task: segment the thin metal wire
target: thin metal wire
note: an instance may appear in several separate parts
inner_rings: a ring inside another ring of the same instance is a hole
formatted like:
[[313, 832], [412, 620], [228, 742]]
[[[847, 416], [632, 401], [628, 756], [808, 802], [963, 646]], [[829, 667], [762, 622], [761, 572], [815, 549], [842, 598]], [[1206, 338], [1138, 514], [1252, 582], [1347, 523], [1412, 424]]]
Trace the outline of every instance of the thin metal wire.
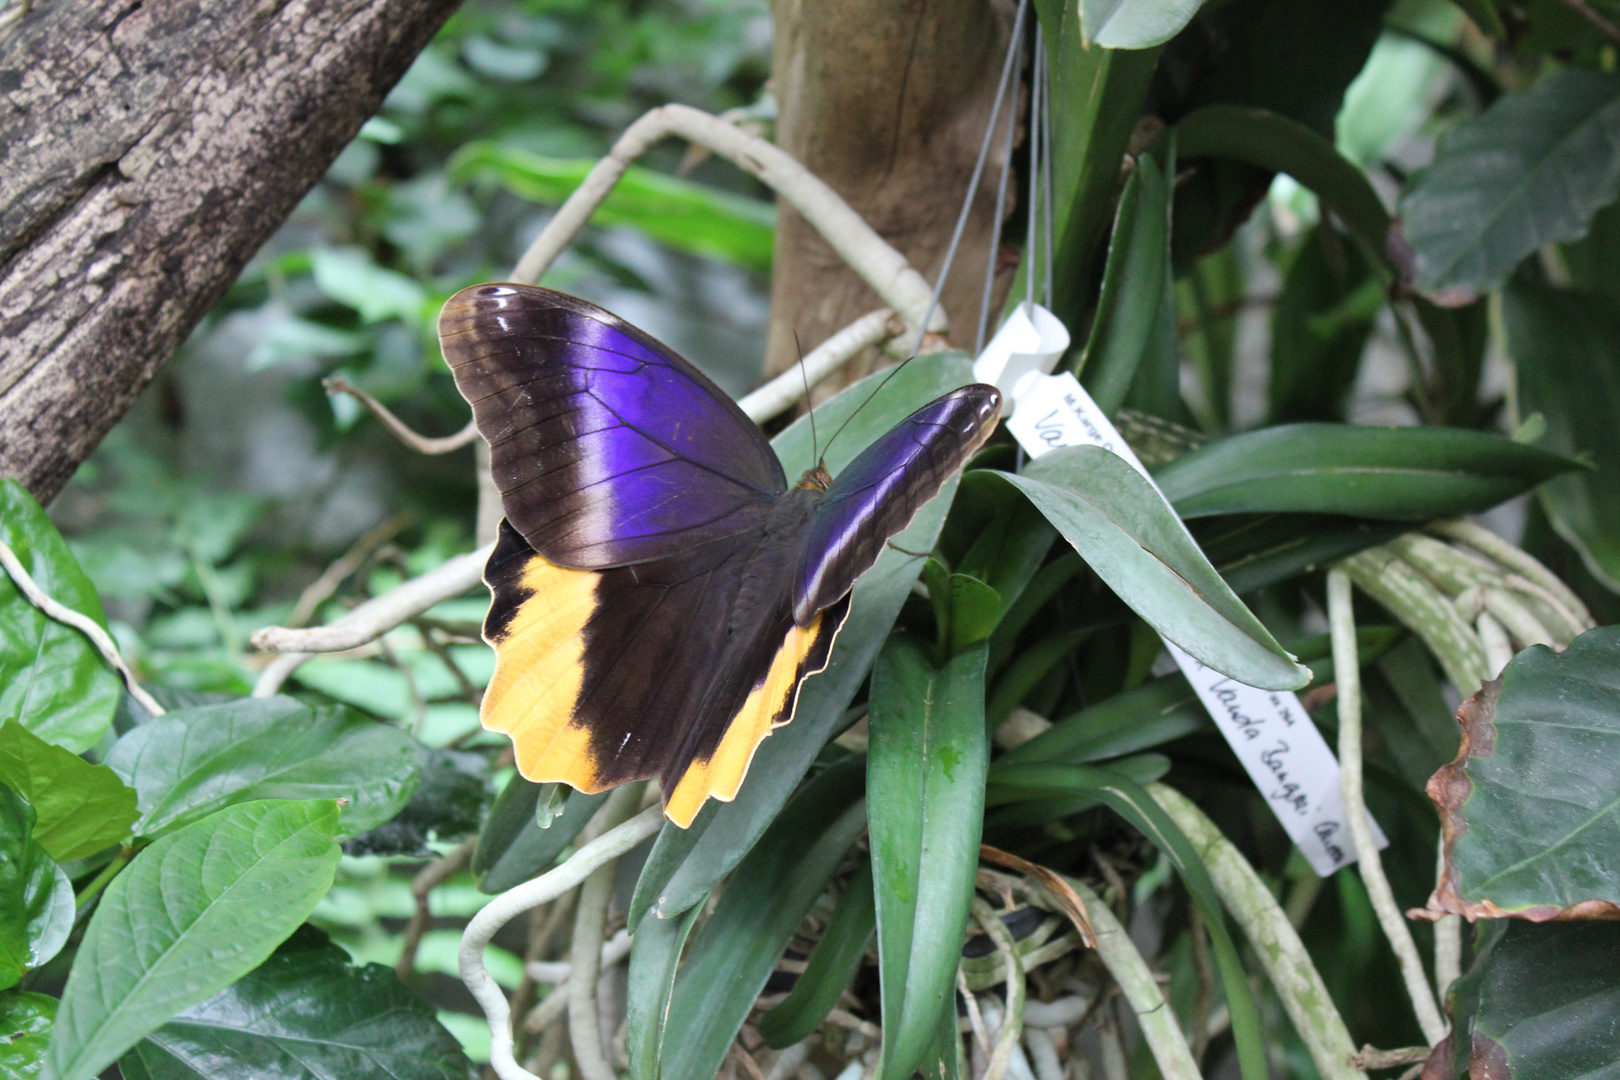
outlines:
[[[1004, 166], [998, 187], [993, 223], [993, 233], [987, 260], [980, 315], [975, 342], [975, 355], [983, 349], [987, 333], [995, 270], [999, 249], [999, 233], [1011, 171], [1011, 158], [1016, 126], [1016, 116], [1010, 115], [1005, 143]], [[1014, 47], [1022, 54], [1022, 41], [1015, 38]]]
[[[970, 183], [927, 308], [919, 326], [919, 335], [911, 353], [919, 351], [930, 319], [937, 306], [965, 229], [987, 160], [992, 138], [1014, 71], [1014, 60], [1021, 52], [1021, 41], [1029, 0], [1020, 0], [990, 119], [980, 149]], [[1007, 170], [1003, 168], [1003, 181]]]
[[1042, 147], [1042, 185], [1043, 217], [1045, 236], [1043, 305], [1050, 308], [1053, 301], [1054, 220], [1052, 206], [1053, 181], [1052, 176], [1052, 97], [1050, 72], [1045, 53], [1045, 46], [1042, 42], [1037, 49], [1036, 68], [1037, 76], [1043, 87], [1043, 122], [1039, 130]]
[[1042, 30], [1037, 21], [1031, 73], [1031, 105], [1027, 139], [1029, 155], [1028, 199], [1026, 205], [1026, 304], [1034, 305], [1036, 283], [1038, 210], [1040, 206], [1039, 193], [1041, 174], [1041, 140], [1038, 133], [1042, 130], [1043, 110], [1043, 83], [1040, 77], [1040, 68], [1044, 47]]

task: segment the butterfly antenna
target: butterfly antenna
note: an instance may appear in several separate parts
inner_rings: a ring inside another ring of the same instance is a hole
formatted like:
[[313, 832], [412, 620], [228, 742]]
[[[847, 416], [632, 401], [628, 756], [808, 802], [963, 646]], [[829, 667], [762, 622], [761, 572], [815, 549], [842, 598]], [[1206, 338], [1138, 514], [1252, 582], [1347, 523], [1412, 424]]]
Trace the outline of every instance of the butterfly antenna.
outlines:
[[818, 447], [816, 432], [814, 409], [802, 345], [795, 328], [793, 332], [799, 367], [804, 386], [805, 400], [812, 433], [813, 457], [819, 465], [822, 460]]

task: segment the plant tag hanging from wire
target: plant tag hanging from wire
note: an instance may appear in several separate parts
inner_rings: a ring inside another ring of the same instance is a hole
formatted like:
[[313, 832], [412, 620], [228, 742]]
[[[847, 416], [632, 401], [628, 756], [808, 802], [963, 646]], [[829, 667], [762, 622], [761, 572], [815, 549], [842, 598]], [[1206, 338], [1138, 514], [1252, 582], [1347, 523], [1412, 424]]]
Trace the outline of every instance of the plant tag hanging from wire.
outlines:
[[[1253, 688], [1211, 668], [1171, 642], [1164, 643], [1169, 652], [1282, 825], [1317, 874], [1324, 877], [1356, 860], [1346, 825], [1337, 759], [1293, 692]], [[1118, 454], [1151, 483], [1153, 479], [1111, 422], [1072, 373], [1048, 374], [1069, 344], [1068, 331], [1050, 310], [1028, 302], [1020, 303], [975, 363], [975, 377], [999, 387], [1011, 412], [1007, 427], [1032, 459], [1066, 446], [1094, 445]], [[1387, 847], [1387, 839], [1368, 817], [1379, 848]]]

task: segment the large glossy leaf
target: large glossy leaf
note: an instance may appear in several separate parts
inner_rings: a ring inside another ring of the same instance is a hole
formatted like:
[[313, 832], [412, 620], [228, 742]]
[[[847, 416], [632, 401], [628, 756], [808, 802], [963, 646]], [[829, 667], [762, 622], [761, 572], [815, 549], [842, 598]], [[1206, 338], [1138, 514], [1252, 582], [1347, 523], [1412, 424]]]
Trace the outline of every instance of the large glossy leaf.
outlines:
[[1221, 514], [1275, 512], [1331, 513], [1386, 520], [1427, 520], [1483, 511], [1558, 474], [1580, 468], [1578, 463], [1559, 454], [1481, 432], [1444, 428], [1350, 426], [1337, 424], [1296, 424], [1267, 428], [1222, 439], [1191, 452], [1155, 472], [1154, 477], [1178, 513], [1189, 518]]
[[1578, 550], [1588, 569], [1611, 589], [1620, 591], [1620, 433], [1614, 421], [1620, 414], [1620, 308], [1609, 298], [1512, 283], [1502, 292], [1500, 307], [1508, 352], [1514, 363], [1520, 416], [1539, 414], [1547, 420], [1546, 446], [1555, 451], [1586, 456], [1594, 468], [1554, 478], [1537, 492], [1543, 508], [1557, 532]]
[[869, 860], [852, 876], [806, 966], [787, 997], [762, 1017], [756, 1026], [769, 1045], [780, 1050], [809, 1036], [820, 1026], [854, 978], [875, 929], [875, 905], [872, 865]]
[[996, 474], [1028, 496], [1118, 596], [1161, 634], [1216, 669], [1257, 687], [1288, 690], [1304, 684], [1305, 674], [1218, 575], [1146, 479], [1120, 457], [1097, 446], [1061, 448], [1030, 463], [1022, 475]]
[[1476, 918], [1510, 914], [1540, 922], [1564, 914], [1620, 916], [1620, 869], [1612, 855], [1620, 846], [1620, 722], [1620, 626], [1587, 631], [1561, 654], [1539, 645], [1523, 651], [1458, 711], [1464, 737], [1457, 759], [1437, 772], [1428, 789], [1440, 808], [1445, 839], [1445, 871], [1431, 906]]
[[1187, 25], [1198, 10], [1201, 0], [1080, 0], [1081, 26], [1092, 42], [1109, 49], [1142, 49], [1165, 43]]
[[13, 990], [0, 993], [0, 1075], [12, 1080], [34, 1080], [42, 1068], [58, 1003], [56, 999], [43, 994]]
[[46, 742], [16, 722], [0, 723], [0, 780], [26, 799], [38, 815], [32, 836], [57, 862], [83, 858], [126, 838], [138, 814], [136, 794], [106, 765], [93, 765], [63, 748]]
[[1413, 178], [1400, 202], [1405, 237], [1416, 255], [1418, 285], [1428, 292], [1467, 295], [1499, 285], [1525, 256], [1547, 243], [1583, 237], [1594, 214], [1620, 195], [1620, 77], [1588, 70], [1569, 70], [1555, 74], [1527, 91], [1505, 94], [1481, 117], [1453, 126], [1438, 142], [1434, 162]]
[[[706, 808], [688, 831], [666, 824], [649, 858], [632, 905], [633, 921], [652, 905], [666, 919], [700, 901], [743, 858], [775, 818], [849, 707], [925, 561], [907, 553], [932, 550], [957, 486], [954, 480], [916, 514], [911, 524], [885, 550], [874, 567], [855, 584], [849, 614], [839, 635], [827, 669], [804, 682], [793, 722], [761, 744], [735, 802]], [[834, 476], [863, 448], [917, 407], [971, 379], [971, 365], [962, 353], [919, 356], [892, 378], [874, 398], [870, 396], [890, 373], [883, 371], [849, 388], [816, 410], [816, 429], [825, 440], [849, 418], [843, 432], [821, 447]], [[802, 418], [773, 441], [790, 479], [815, 464], [809, 421]]]
[[[769, 271], [774, 243], [775, 212], [770, 203], [720, 190], [632, 165], [592, 217], [596, 225], [628, 225], [677, 250], [716, 257], [759, 271]], [[450, 171], [456, 178], [489, 177], [523, 199], [560, 206], [597, 163], [592, 159], [559, 160], [485, 141], [465, 145], [451, 158]]]
[[231, 806], [165, 836], [141, 852], [105, 890], [82, 941], [64, 991], [43, 1080], [89, 1080], [139, 1040], [186, 1008], [199, 1004], [259, 965], [312, 911], [331, 886], [340, 857], [338, 803], [333, 800], [266, 800]]
[[[50, 619], [22, 594], [7, 575], [0, 571], [0, 719], [15, 719], [47, 741], [79, 753], [93, 747], [110, 723], [121, 692], [119, 680], [83, 632]], [[0, 540], [10, 546], [37, 585], [56, 601], [105, 624], [99, 597], [51, 522], [30, 494], [12, 478], [0, 478]]]
[[1620, 930], [1613, 921], [1560, 923], [1539, 926], [1509, 921], [1483, 925], [1471, 970], [1453, 985], [1449, 1003], [1456, 1034], [1436, 1049], [1424, 1077], [1472, 1076], [1473, 1080], [1608, 1080], [1620, 1073]]
[[661, 1075], [668, 1080], [709, 1080], [716, 1075], [731, 1044], [786, 945], [866, 825], [866, 805], [862, 795], [863, 763], [857, 759], [836, 764], [812, 780], [784, 811], [732, 876], [711, 917], [699, 932], [676, 979], [665, 1028]]
[[1120, 198], [1095, 319], [1075, 372], [1104, 413], [1111, 415], [1125, 400], [1153, 336], [1163, 298], [1162, 284], [1169, 257], [1171, 186], [1154, 157], [1142, 155]]
[[989, 745], [984, 714], [987, 646], [981, 643], [935, 667], [928, 648], [912, 637], [897, 634], [884, 648], [873, 671], [869, 718], [870, 737], [867, 779], [884, 1038], [880, 1077], [904, 1079], [915, 1071], [935, 1037], [941, 1011], [954, 1007], [954, 980], [976, 876]]
[[409, 799], [417, 783], [416, 746], [406, 733], [340, 706], [311, 708], [291, 697], [274, 696], [174, 711], [130, 731], [109, 752], [106, 763], [137, 791], [142, 815], [136, 826], [137, 834], [151, 837], [198, 820], [226, 806], [261, 799], [349, 799], [343, 815], [343, 831], [354, 836], [392, 817]]
[[433, 1007], [402, 985], [393, 970], [376, 964], [351, 965], [347, 954], [316, 930], [305, 926], [258, 968], [206, 1000], [184, 1010], [133, 1047], [118, 1063], [125, 1080], [228, 1080], [245, 1077], [273, 1077], [279, 1080], [386, 1077], [390, 1080], [470, 1080], [477, 1072], [453, 1036], [437, 1021]]
[[73, 923], [74, 899], [71, 883], [62, 869], [32, 837], [35, 813], [32, 807], [9, 787], [0, 783], [0, 990], [16, 985], [24, 973], [52, 958], [66, 942]]

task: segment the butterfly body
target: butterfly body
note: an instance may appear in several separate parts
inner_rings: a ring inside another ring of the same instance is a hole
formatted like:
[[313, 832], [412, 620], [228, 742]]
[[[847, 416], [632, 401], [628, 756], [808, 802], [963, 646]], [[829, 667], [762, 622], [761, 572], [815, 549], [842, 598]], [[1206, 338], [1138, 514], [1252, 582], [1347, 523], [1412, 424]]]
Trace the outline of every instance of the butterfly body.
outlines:
[[760, 741], [792, 716], [801, 682], [827, 663], [855, 579], [994, 428], [1000, 398], [990, 386], [967, 386], [926, 405], [880, 438], [834, 480], [818, 465], [791, 486], [760, 430], [700, 372], [653, 339], [594, 305], [546, 289], [489, 284], [462, 291], [447, 303], [439, 325], [445, 356], [491, 447], [493, 472], [507, 517], [485, 575], [494, 600], [484, 629], [498, 662], [480, 713], [486, 727], [512, 735], [519, 770], [532, 781], [563, 781], [588, 792], [655, 775], [661, 778], [668, 817], [685, 826], [709, 797], [732, 799]]

